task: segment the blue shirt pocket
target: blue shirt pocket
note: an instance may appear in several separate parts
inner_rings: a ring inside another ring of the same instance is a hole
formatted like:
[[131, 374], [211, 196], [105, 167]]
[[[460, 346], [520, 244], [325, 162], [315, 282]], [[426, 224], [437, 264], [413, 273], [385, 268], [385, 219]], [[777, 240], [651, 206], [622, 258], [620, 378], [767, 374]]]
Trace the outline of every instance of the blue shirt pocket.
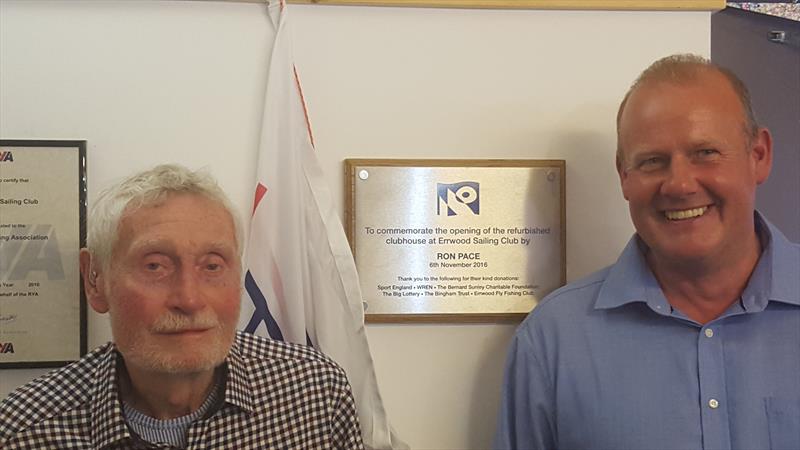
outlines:
[[769, 432], [771, 450], [796, 450], [800, 449], [800, 398], [785, 398], [767, 397], [765, 401]]

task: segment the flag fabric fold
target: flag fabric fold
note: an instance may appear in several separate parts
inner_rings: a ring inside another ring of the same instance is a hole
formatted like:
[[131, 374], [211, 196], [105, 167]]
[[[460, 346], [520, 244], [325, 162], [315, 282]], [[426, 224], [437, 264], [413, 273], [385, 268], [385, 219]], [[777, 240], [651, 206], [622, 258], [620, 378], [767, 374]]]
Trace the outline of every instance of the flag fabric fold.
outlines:
[[292, 36], [287, 17], [287, 7], [283, 2], [272, 0], [268, 7], [275, 34], [269, 66], [253, 208], [244, 261], [245, 278], [240, 325], [246, 331], [286, 341], [311, 345], [332, 358], [345, 369], [355, 397], [365, 446], [374, 449], [407, 448], [390, 427], [378, 388], [363, 321], [363, 304], [354, 260], [321, 168], [315, 154], [309, 121], [293, 60]]

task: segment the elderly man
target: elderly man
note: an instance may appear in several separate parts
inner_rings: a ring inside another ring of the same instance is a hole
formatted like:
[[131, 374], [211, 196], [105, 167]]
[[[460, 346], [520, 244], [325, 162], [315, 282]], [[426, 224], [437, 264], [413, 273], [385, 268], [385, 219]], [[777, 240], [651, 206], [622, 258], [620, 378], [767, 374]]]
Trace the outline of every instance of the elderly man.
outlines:
[[0, 449], [108, 448], [118, 449], [147, 448], [236, 449], [289, 448], [363, 448], [351, 391], [344, 372], [333, 361], [307, 347], [283, 343], [236, 332], [240, 301], [242, 237], [237, 217], [225, 195], [211, 177], [169, 164], [136, 175], [102, 193], [89, 219], [89, 247], [81, 251], [80, 262], [88, 302], [95, 311], [110, 314], [113, 342], [96, 349], [78, 361], [19, 388], [0, 404]]
[[[559, 289], [542, 301], [522, 324], [514, 337], [507, 364], [495, 448], [527, 449], [800, 449], [800, 246], [791, 243], [754, 209], [755, 187], [767, 179], [772, 161], [771, 134], [755, 123], [746, 87], [730, 72], [694, 55], [675, 55], [656, 62], [642, 74], [629, 91], [619, 108], [617, 169], [636, 232], [614, 265]], [[798, 198], [786, 199], [787, 207], [797, 207]]]

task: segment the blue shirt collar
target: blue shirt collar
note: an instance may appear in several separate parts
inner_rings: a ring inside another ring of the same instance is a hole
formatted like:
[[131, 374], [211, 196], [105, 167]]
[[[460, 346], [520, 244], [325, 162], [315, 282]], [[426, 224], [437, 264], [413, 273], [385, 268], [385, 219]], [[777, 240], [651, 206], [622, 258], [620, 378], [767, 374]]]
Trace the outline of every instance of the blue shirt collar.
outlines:
[[800, 306], [800, 245], [790, 242], [781, 231], [763, 217], [760, 213], [756, 212], [756, 223], [767, 238], [767, 244], [749, 282], [742, 295], [743, 301], [746, 309], [750, 310], [748, 306], [758, 297], [767, 298], [771, 301], [775, 301]]
[[[756, 228], [764, 244], [762, 254], [742, 295], [742, 305], [747, 312], [755, 312], [763, 310], [769, 301], [776, 301], [800, 306], [800, 246], [793, 244], [776, 228], [759, 213], [755, 212]], [[635, 302], [647, 303], [650, 308], [663, 315], [670, 315], [671, 308], [660, 287], [645, 260], [644, 253], [645, 244], [639, 239], [638, 235], [634, 235], [629, 241], [615, 264], [611, 267], [595, 302], [595, 309], [611, 309]]]

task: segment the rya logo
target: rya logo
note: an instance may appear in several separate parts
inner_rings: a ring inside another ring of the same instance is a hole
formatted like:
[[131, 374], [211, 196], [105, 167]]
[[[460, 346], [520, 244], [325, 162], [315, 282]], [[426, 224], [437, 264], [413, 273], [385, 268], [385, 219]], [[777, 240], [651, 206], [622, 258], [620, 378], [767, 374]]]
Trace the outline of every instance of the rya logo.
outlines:
[[0, 342], [0, 354], [15, 353], [13, 343], [11, 342], [4, 343]]
[[445, 215], [449, 216], [458, 215], [477, 215], [480, 213], [479, 182], [464, 181], [450, 184], [437, 183], [437, 215]]
[[14, 161], [12, 152], [10, 150], [6, 151], [0, 151], [0, 162], [12, 162]]

